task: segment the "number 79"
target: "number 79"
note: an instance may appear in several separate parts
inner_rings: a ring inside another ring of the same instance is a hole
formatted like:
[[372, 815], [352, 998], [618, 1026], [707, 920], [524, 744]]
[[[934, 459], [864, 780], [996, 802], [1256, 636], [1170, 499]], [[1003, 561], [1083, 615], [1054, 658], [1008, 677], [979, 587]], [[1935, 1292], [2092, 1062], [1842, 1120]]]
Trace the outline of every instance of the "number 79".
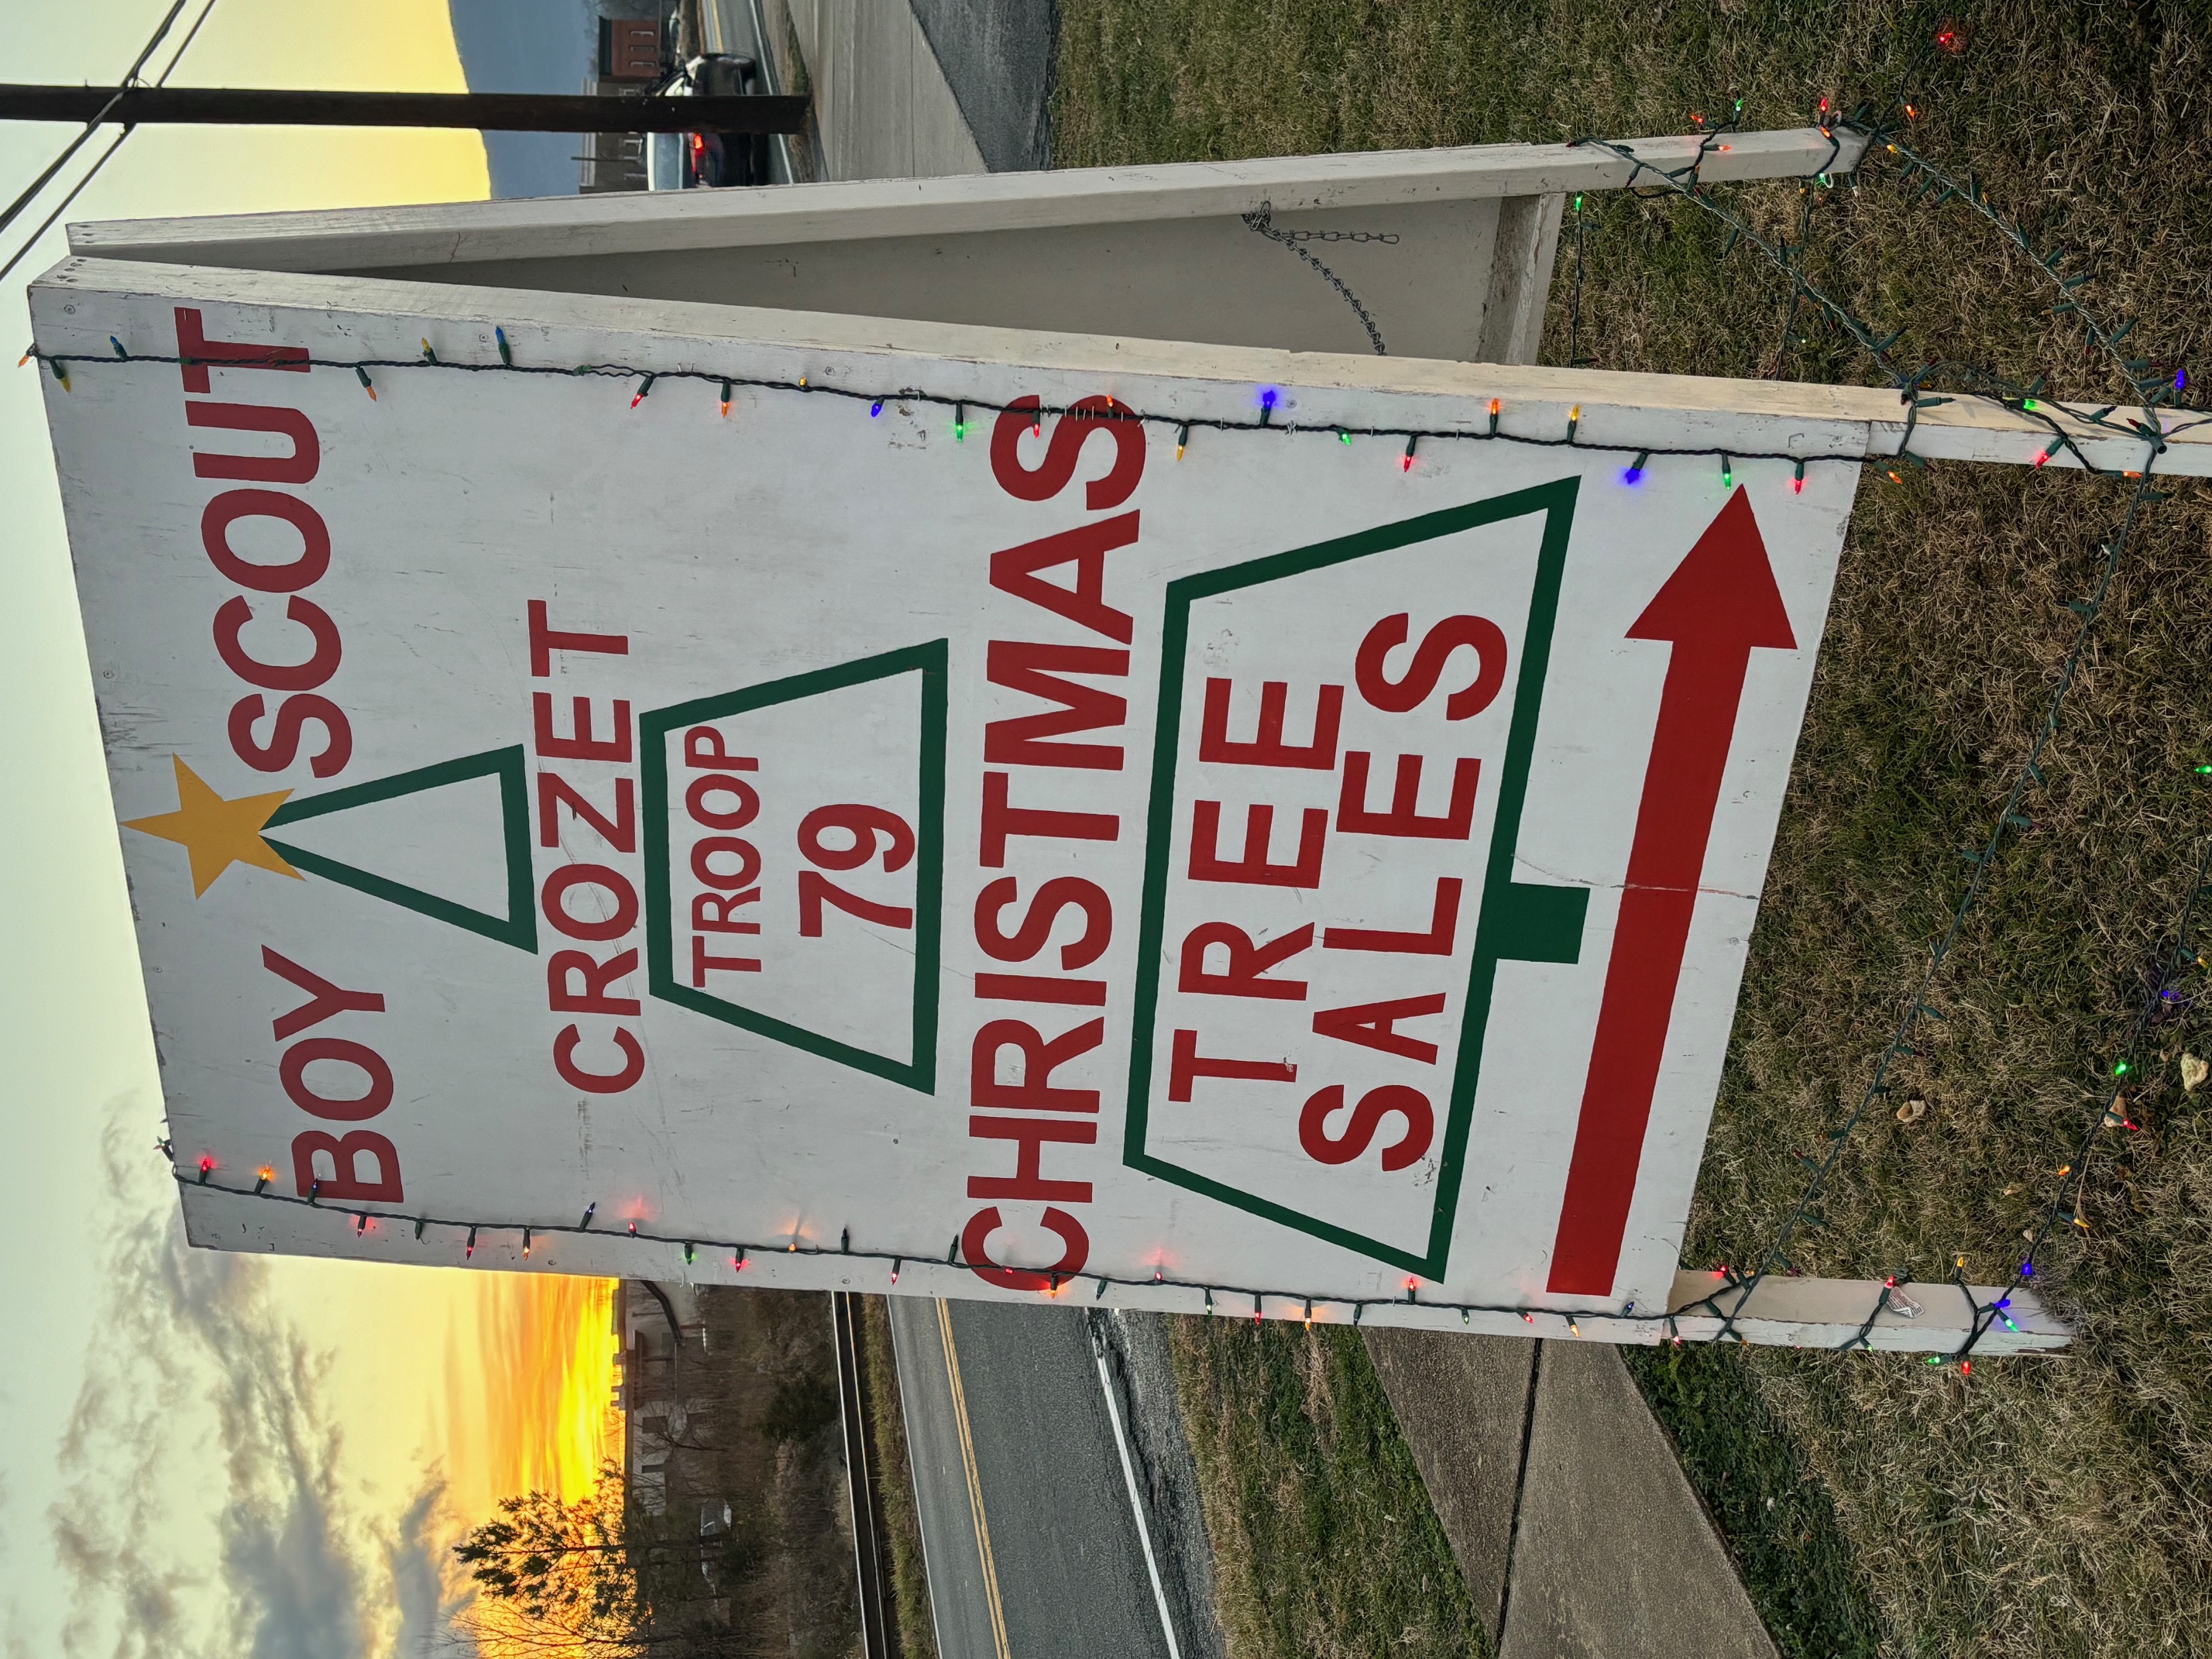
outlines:
[[[913, 829], [902, 818], [887, 810], [860, 804], [839, 804], [815, 809], [801, 822], [797, 838], [800, 852], [814, 865], [840, 872], [868, 865], [881, 850], [884, 871], [894, 872], [904, 867], [913, 858], [916, 844]], [[841, 888], [814, 870], [801, 869], [797, 875], [801, 937], [822, 937], [823, 904], [885, 927], [909, 930], [915, 923], [913, 908], [875, 902]], [[825, 830], [842, 830], [851, 836], [850, 847], [825, 846], [822, 837]]]

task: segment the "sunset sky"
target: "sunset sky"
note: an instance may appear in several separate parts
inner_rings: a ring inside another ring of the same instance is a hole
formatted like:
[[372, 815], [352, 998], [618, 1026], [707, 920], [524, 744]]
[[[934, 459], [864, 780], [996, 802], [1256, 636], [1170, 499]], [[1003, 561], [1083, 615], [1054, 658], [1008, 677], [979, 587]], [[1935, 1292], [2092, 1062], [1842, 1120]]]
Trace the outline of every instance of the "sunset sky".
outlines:
[[[154, 1153], [161, 1103], [36, 374], [0, 367], [0, 1105], [12, 1189], [0, 1209], [0, 1268], [10, 1284], [15, 1357], [0, 1382], [0, 1627], [8, 1656], [298, 1655], [319, 1659], [444, 1651], [443, 1547], [502, 1493], [548, 1485], [580, 1492], [605, 1448], [611, 1356], [606, 1286], [590, 1282], [183, 1251], [167, 1166]], [[476, 135], [155, 128], [136, 134], [69, 215], [82, 219], [462, 199], [486, 193], [485, 159]], [[462, 89], [446, 0], [356, 0], [345, 6], [222, 0], [176, 75], [176, 83]], [[166, 7], [166, 0], [0, 1], [9, 45], [0, 81], [113, 82]], [[67, 128], [0, 124], [0, 177], [11, 198], [70, 136]], [[63, 256], [58, 228], [0, 289], [0, 310], [27, 340], [22, 282]], [[10, 252], [44, 206], [0, 240]]]

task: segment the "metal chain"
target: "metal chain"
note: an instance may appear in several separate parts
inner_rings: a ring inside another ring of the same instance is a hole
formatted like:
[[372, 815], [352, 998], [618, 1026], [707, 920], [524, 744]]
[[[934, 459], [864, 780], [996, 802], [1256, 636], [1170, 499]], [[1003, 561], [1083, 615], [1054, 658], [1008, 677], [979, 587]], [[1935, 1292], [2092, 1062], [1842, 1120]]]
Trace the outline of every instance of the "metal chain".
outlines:
[[1279, 233], [1280, 237], [1294, 242], [1308, 241], [1398, 244], [1401, 239], [1396, 233], [1374, 233], [1361, 231], [1288, 231]]
[[1386, 346], [1372, 316], [1335, 273], [1299, 244], [1304, 240], [1341, 241], [1376, 241], [1395, 245], [1400, 239], [1395, 234], [1358, 232], [1290, 232], [1275, 228], [1272, 221], [1272, 203], [1263, 202], [1256, 211], [1241, 216], [1246, 227], [1269, 240], [1284, 246], [1325, 278], [1358, 315], [1376, 356], [1387, 355]]

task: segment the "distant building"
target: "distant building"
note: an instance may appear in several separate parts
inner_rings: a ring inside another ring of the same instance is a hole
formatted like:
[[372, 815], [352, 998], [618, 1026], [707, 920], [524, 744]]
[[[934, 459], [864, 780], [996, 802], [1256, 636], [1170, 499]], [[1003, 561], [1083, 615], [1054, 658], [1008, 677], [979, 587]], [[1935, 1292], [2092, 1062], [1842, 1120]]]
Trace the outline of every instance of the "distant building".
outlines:
[[621, 1454], [635, 1535], [653, 1541], [653, 1601], [675, 1628], [696, 1624], [748, 1632], [746, 1652], [852, 1652], [858, 1621], [830, 1300], [827, 1294], [624, 1279], [613, 1297], [612, 1328], [620, 1351], [615, 1404], [623, 1425]]
[[710, 1382], [706, 1360], [706, 1332], [695, 1286], [624, 1279], [617, 1285], [612, 1315], [619, 1350], [616, 1405], [623, 1424], [623, 1468], [629, 1492], [647, 1512], [659, 1516], [667, 1511], [672, 1457], [704, 1445], [697, 1419], [708, 1407]]
[[[681, 62], [697, 34], [696, 0], [598, 0], [599, 52], [592, 91], [602, 96], [645, 95]], [[647, 186], [642, 136], [622, 133], [585, 134], [579, 156], [581, 193], [643, 190]]]

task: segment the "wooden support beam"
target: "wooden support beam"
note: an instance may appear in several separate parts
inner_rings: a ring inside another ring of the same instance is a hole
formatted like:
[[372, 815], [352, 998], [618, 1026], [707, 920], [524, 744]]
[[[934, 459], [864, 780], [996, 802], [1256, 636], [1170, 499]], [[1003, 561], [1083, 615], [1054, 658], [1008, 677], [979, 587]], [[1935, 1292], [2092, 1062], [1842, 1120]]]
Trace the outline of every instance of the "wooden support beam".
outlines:
[[[1268, 205], [1275, 215], [1547, 197], [1626, 185], [1632, 165], [1602, 149], [1566, 145], [1493, 145], [1167, 165], [876, 180], [742, 190], [623, 193], [420, 206], [88, 222], [70, 227], [71, 251], [86, 256], [243, 265], [268, 270], [362, 271], [429, 264], [455, 264], [987, 233], [1237, 216]], [[1701, 177], [1715, 183], [1850, 171], [1864, 146], [1858, 135], [1804, 129], [1739, 135], [1706, 156]], [[1697, 139], [1668, 137], [1633, 140], [1629, 147], [1659, 169], [1687, 166], [1698, 155]]]
[[[1568, 194], [1626, 185], [1637, 163], [1595, 145], [1493, 146], [908, 179], [72, 226], [72, 250], [88, 256], [318, 272], [348, 272], [740, 305], [805, 304], [852, 313], [1327, 352], [1363, 349], [1380, 340], [1394, 356], [1530, 363], [1537, 356], [1563, 208]], [[1858, 135], [1807, 130], [1636, 140], [1622, 146], [1664, 172], [1696, 166], [1710, 183], [1850, 170], [1864, 146]]]
[[1484, 308], [1481, 342], [1475, 361], [1533, 364], [1537, 361], [1556, 248], [1566, 198], [1555, 194], [1504, 198], [1500, 203], [1489, 285]]
[[1886, 1352], [1957, 1352], [1979, 1328], [1971, 1352], [1979, 1355], [2048, 1352], [2068, 1345], [2073, 1330], [2045, 1308], [2039, 1297], [2026, 1287], [1906, 1283], [1889, 1292], [1890, 1310], [1875, 1313], [1883, 1300], [1884, 1281], [1769, 1277], [1747, 1298], [1743, 1286], [1729, 1285], [1712, 1272], [1678, 1272], [1670, 1310], [1684, 1341], [1715, 1340], [1733, 1315], [1732, 1334], [1753, 1345], [1832, 1348], [1854, 1339], [1864, 1327], [1867, 1346]]
[[[1764, 1280], [1746, 1307], [1743, 1285], [1726, 1284], [1711, 1272], [1678, 1272], [1666, 1320], [1632, 1307], [1618, 1314], [1532, 1306], [1525, 1312], [1459, 1309], [1424, 1299], [1369, 1303], [1359, 1313], [1363, 1327], [1462, 1332], [1639, 1346], [1739, 1340], [1747, 1345], [1834, 1350], [1863, 1345], [1875, 1351], [1978, 1358], [2045, 1353], [2067, 1346], [2075, 1333], [2026, 1287], [1906, 1283], [1894, 1288], [1882, 1312], [1883, 1281], [1778, 1277]], [[1191, 1313], [1198, 1298], [1188, 1292], [1152, 1295], [1139, 1288], [1116, 1294], [1122, 1304]], [[1296, 1298], [1263, 1298], [1262, 1316], [1270, 1319], [1303, 1316]], [[1251, 1301], [1223, 1294], [1218, 1306], [1248, 1317]], [[1316, 1311], [1317, 1319], [1344, 1323], [1345, 1310], [1332, 1306]]]
[[[819, 348], [883, 354], [885, 385], [908, 384], [908, 356], [940, 361], [949, 386], [958, 359], [980, 355], [1086, 374], [1159, 419], [1251, 419], [1253, 386], [1279, 386], [1287, 400], [1277, 426], [1368, 426], [1368, 392], [1413, 392], [1434, 397], [1432, 425], [1481, 433], [1490, 398], [1499, 398], [1505, 432], [1563, 439], [1570, 410], [1579, 406], [1578, 445], [1649, 447], [1654, 416], [1671, 421], [1681, 448], [1708, 447], [1711, 416], [1771, 416], [1778, 422], [1850, 422], [1861, 428], [1864, 458], [1886, 466], [1905, 436], [1905, 411], [1896, 392], [1876, 388], [1319, 352], [1009, 329], [880, 317], [380, 278], [71, 258], [39, 279], [39, 284], [101, 293], [194, 295], [213, 303], [300, 306], [392, 319], [406, 356], [426, 325], [463, 326], [473, 335], [501, 325], [512, 341], [605, 326], [611, 318], [664, 335], [672, 353], [699, 360], [730, 342], [792, 350], [794, 377], [806, 353]], [[1981, 398], [1960, 398], [1920, 412], [1911, 447], [1922, 457], [2031, 466], [2049, 451], [2050, 428], [2041, 418]], [[2165, 411], [2157, 416], [2172, 434], [2154, 471], [2176, 477], [2212, 477], [2212, 420]], [[2061, 404], [2042, 405], [2098, 466], [2118, 472], [2142, 468], [2148, 444], [2135, 436], [2088, 427]], [[41, 334], [42, 349], [109, 355], [104, 335], [70, 342]], [[1172, 395], [1147, 389], [1154, 380], [1187, 383]], [[2063, 453], [2046, 462], [2052, 468], [2079, 465]], [[1778, 451], [1791, 441], [1786, 427], [1777, 434]]]

